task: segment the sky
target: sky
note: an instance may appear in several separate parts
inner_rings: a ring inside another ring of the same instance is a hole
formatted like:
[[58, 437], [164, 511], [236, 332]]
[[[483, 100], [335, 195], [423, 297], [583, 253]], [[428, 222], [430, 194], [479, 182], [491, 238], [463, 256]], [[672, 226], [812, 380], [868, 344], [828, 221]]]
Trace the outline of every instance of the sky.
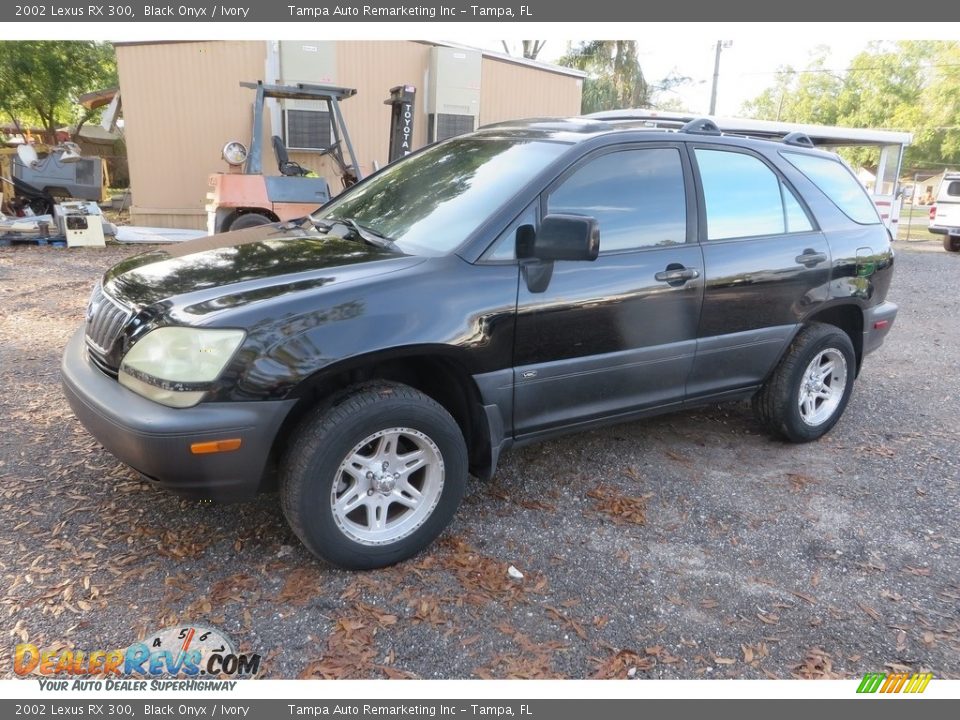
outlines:
[[[690, 112], [708, 112], [716, 41], [733, 41], [721, 56], [717, 115], [737, 115], [745, 101], [753, 98], [773, 82], [777, 69], [785, 64], [803, 69], [813, 49], [822, 44], [831, 49], [830, 69], [844, 71], [852, 58], [872, 40], [927, 39], [956, 40], [960, 35], [960, 22], [796, 22], [792, 23], [728, 22], [688, 22], [554, 23], [495, 22], [489, 23], [271, 23], [269, 30], [259, 23], [128, 23], [92, 23], [84, 26], [85, 33], [92, 38], [109, 40], [204, 39], [217, 38], [262, 40], [268, 32], [270, 37], [347, 39], [420, 39], [446, 41], [503, 52], [503, 37], [518, 48], [521, 37], [547, 38], [547, 43], [539, 59], [549, 62], [563, 54], [569, 42], [590, 39], [638, 39], [640, 64], [648, 80], [656, 84], [673, 70], [693, 80], [666, 97], [679, 99]], [[76, 26], [71, 23], [26, 23], [19, 26], [23, 38], [40, 37], [54, 39], [76, 39]], [[116, 37], [120, 27], [123, 37]]]
[[[708, 113], [716, 44], [718, 40], [731, 41], [730, 47], [722, 49], [716, 114], [722, 116], [737, 116], [744, 102], [755, 97], [773, 82], [778, 68], [784, 65], [803, 68], [817, 46], [827, 45], [830, 49], [829, 69], [844, 70], [855, 55], [866, 48], [869, 39], [851, 40], [849, 28], [836, 29], [827, 27], [815, 34], [797, 33], [798, 39], [793, 39], [780, 32], [767, 32], [753, 28], [738, 32], [727, 28], [711, 37], [703, 30], [691, 37], [681, 37], [673, 33], [660, 33], [638, 40], [638, 58], [647, 81], [657, 83], [672, 72], [692, 80], [675, 91], [664, 94], [663, 99], [677, 98], [690, 111]], [[548, 62], [554, 61], [566, 51], [569, 40], [549, 38], [538, 59]], [[483, 42], [483, 48], [504, 51], [500, 41]], [[513, 54], [519, 53], [519, 42], [512, 42]]]

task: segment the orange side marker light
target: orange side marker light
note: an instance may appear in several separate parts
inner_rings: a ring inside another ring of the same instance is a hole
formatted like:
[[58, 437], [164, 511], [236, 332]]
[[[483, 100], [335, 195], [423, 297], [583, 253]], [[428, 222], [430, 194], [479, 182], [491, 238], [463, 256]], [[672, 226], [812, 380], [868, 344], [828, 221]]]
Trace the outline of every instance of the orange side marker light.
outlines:
[[198, 455], [225, 452], [229, 452], [237, 450], [241, 447], [242, 441], [239, 437], [231, 439], [202, 442], [193, 443], [190, 447], [192, 453]]

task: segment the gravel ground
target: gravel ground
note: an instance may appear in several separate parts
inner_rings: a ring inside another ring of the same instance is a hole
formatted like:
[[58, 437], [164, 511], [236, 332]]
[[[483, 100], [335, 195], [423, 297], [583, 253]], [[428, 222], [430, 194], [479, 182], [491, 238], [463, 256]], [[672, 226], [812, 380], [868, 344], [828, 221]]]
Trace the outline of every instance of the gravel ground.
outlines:
[[[900, 245], [892, 298], [902, 306], [890, 339], [865, 365], [846, 415], [827, 439], [800, 447], [766, 438], [744, 404], [721, 406], [586, 433], [509, 453], [492, 483], [473, 483], [456, 521], [435, 547], [400, 567], [365, 573], [336, 571], [307, 555], [284, 524], [275, 495], [228, 508], [185, 501], [151, 488], [99, 447], [74, 419], [59, 390], [59, 357], [66, 338], [81, 321], [90, 286], [103, 268], [142, 248], [112, 247], [105, 250], [0, 249], [0, 504], [6, 520], [0, 532], [0, 573], [2, 577], [0, 675], [12, 675], [11, 650], [18, 641], [88, 650], [126, 646], [149, 630], [193, 620], [222, 627], [246, 649], [262, 653], [267, 677], [660, 677], [849, 677], [900, 669], [960, 678], [960, 541], [957, 536], [960, 465], [956, 449], [960, 408], [960, 337], [955, 318], [960, 256], [949, 256], [934, 242]], [[510, 564], [525, 573], [520, 582], [507, 577]]]

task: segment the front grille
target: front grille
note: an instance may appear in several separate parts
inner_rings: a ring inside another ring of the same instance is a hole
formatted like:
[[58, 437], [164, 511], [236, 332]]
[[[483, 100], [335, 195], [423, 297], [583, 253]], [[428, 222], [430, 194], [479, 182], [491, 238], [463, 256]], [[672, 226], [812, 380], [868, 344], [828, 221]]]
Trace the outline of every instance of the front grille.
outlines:
[[86, 342], [97, 353], [102, 356], [106, 356], [119, 336], [124, 326], [133, 314], [131, 310], [125, 307], [105, 293], [99, 283], [94, 289], [87, 309], [86, 324]]

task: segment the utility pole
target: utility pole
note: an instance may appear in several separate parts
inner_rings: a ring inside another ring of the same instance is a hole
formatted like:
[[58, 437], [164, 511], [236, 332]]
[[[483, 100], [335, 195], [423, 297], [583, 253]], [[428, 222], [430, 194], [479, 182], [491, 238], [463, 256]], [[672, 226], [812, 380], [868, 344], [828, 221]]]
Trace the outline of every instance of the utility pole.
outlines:
[[732, 46], [732, 41], [725, 41], [717, 40], [715, 48], [715, 60], [709, 112], [710, 115], [714, 115], [716, 110], [716, 104], [721, 52], [723, 48], [728, 48]]

